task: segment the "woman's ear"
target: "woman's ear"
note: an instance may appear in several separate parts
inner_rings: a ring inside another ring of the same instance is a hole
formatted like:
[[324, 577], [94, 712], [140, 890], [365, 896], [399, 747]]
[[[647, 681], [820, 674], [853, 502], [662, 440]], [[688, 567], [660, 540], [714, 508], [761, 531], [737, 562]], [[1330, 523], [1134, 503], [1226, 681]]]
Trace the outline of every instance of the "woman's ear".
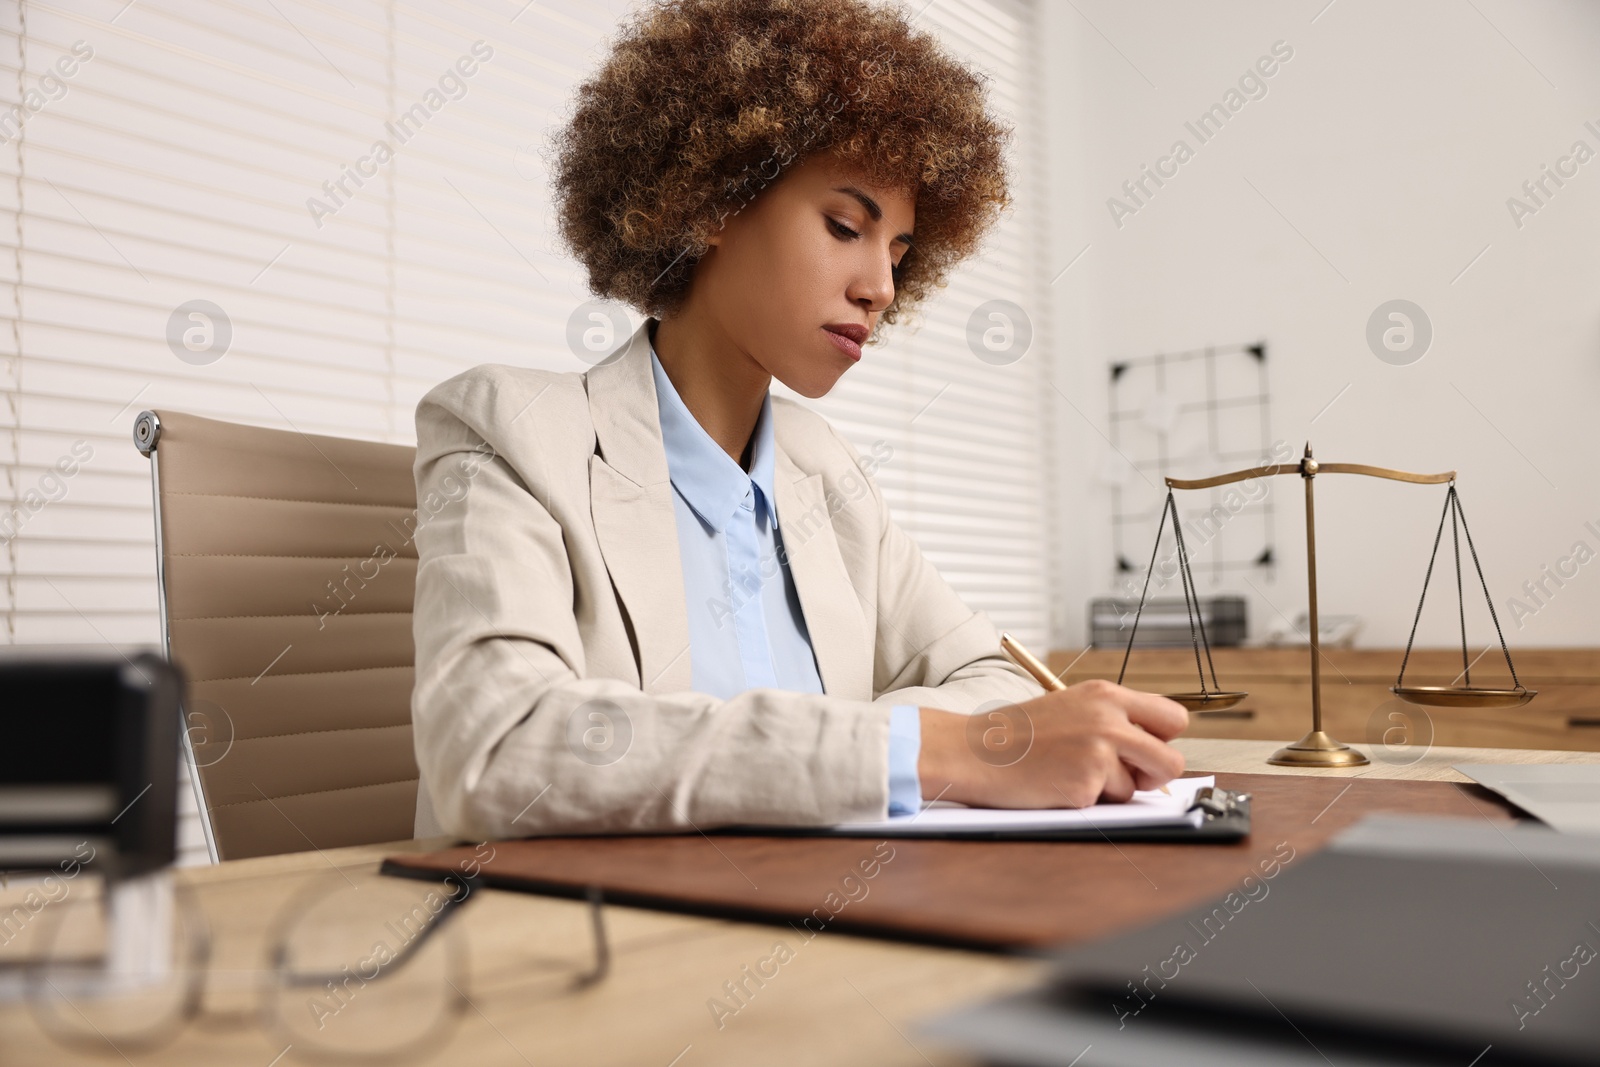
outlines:
[[729, 230], [730, 219], [737, 217], [737, 212], [725, 209], [720, 212], [711, 232], [706, 238], [706, 245], [711, 246], [719, 246]]

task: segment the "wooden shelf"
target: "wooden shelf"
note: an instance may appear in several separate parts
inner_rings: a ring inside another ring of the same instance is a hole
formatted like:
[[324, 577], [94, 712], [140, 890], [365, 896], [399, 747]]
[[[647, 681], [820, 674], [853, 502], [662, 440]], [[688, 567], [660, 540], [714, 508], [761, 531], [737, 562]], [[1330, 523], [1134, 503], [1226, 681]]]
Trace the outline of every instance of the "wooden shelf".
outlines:
[[[1600, 751], [1600, 648], [1540, 649], [1513, 650], [1519, 681], [1540, 694], [1523, 708], [1459, 710], [1421, 707], [1400, 701], [1391, 691], [1403, 656], [1403, 649], [1324, 649], [1322, 661], [1323, 720], [1326, 731], [1345, 743], [1383, 746], [1392, 751], [1427, 745]], [[1188, 737], [1293, 741], [1311, 729], [1309, 655], [1307, 646], [1268, 648], [1217, 648], [1211, 654], [1222, 687], [1249, 691], [1249, 698], [1229, 711], [1192, 713]], [[1195, 656], [1192, 648], [1134, 649], [1125, 685], [1148, 691], [1195, 691]], [[1080, 658], [1077, 650], [1054, 651], [1048, 658], [1051, 668], [1068, 684], [1092, 678], [1116, 679], [1123, 660], [1123, 649], [1093, 649]], [[1461, 671], [1460, 650], [1421, 649], [1413, 651], [1406, 674], [1408, 684], [1451, 684]], [[1510, 686], [1510, 679], [1498, 647], [1473, 664], [1474, 685]]]

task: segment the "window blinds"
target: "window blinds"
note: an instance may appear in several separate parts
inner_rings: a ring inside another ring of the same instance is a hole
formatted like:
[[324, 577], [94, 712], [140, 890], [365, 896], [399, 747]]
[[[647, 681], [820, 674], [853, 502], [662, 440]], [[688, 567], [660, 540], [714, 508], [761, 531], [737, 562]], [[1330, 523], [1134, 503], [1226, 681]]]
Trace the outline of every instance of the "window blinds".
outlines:
[[[0, 303], [5, 361], [0, 436], [5, 641], [159, 643], [148, 462], [131, 447], [131, 423], [142, 408], [165, 407], [264, 426], [410, 443], [415, 402], [437, 382], [483, 361], [582, 370], [563, 342], [570, 313], [587, 298], [581, 271], [562, 253], [549, 212], [544, 144], [629, 2], [234, 0], [28, 0], [0, 6]], [[884, 441], [893, 452], [876, 473], [896, 516], [969, 602], [1024, 639], [1044, 644], [1046, 617], [1041, 337], [1017, 363], [992, 366], [973, 355], [966, 325], [976, 305], [998, 297], [1038, 307], [1032, 248], [1034, 159], [1030, 9], [1025, 0], [934, 0], [916, 18], [992, 78], [992, 103], [1017, 124], [1018, 211], [927, 312], [918, 332], [899, 331], [818, 405], [865, 454]], [[204, 854], [192, 818], [183, 832], [188, 857]]]

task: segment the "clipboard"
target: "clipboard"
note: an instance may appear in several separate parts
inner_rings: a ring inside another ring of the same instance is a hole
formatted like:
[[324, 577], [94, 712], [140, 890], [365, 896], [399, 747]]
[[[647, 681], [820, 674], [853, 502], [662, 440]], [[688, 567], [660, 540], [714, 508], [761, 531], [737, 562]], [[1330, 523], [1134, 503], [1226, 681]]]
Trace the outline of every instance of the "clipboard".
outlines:
[[836, 827], [732, 827], [711, 831], [711, 835], [726, 834], [777, 836], [885, 838], [893, 840], [1121, 842], [1168, 843], [1232, 843], [1248, 838], [1251, 831], [1251, 794], [1214, 786], [1198, 788], [1186, 812], [1197, 819], [1194, 824], [1149, 826], [1121, 825], [1069, 827], [930, 830], [898, 834], [881, 823]]
[[1251, 794], [1217, 787], [1205, 787], [1198, 791], [1190, 810], [1202, 811], [1202, 824], [1192, 829], [1178, 829], [1162, 827], [1126, 827], [1104, 837], [1089, 831], [1081, 831], [1076, 840], [1093, 840], [1097, 839], [1159, 843], [1224, 843], [1235, 842], [1248, 838], [1251, 831]]

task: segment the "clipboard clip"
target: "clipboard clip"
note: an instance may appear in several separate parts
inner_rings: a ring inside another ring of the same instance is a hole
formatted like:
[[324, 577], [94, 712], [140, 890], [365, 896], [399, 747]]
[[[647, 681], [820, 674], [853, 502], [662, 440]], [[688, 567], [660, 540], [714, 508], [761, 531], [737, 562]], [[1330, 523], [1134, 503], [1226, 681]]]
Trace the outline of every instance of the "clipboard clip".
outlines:
[[1188, 810], [1192, 811], [1198, 809], [1204, 811], [1208, 819], [1222, 817], [1245, 811], [1251, 798], [1250, 794], [1213, 787], [1203, 787], [1196, 792], [1194, 799]]

